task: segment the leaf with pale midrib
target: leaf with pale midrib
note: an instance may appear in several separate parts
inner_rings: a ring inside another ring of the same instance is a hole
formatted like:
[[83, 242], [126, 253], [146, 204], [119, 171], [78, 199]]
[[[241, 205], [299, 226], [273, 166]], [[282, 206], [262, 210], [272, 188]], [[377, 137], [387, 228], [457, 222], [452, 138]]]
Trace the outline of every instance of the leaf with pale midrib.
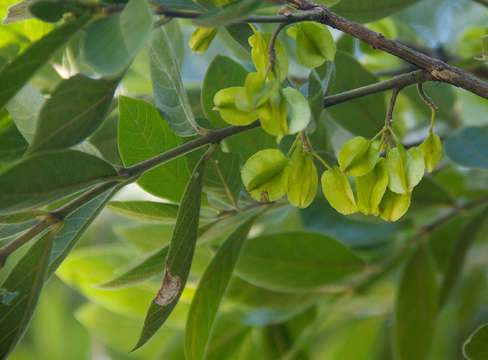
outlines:
[[81, 142], [95, 131], [103, 121], [110, 105], [118, 80], [91, 79], [83, 75], [79, 74], [62, 81], [42, 107], [37, 122], [36, 130], [29, 149], [30, 153], [49, 150], [68, 148]]
[[[164, 278], [162, 288], [156, 297], [151, 303], [147, 313], [141, 335], [133, 351], [144, 345], [156, 332], [163, 324], [174, 309], [183, 290], [189, 274], [197, 238], [202, 190], [204, 174], [209, 157], [215, 148], [213, 146], [204, 154], [195, 168], [186, 189], [181, 202], [173, 235], [170, 244], [166, 261]], [[173, 280], [169, 283], [175, 286], [168, 288], [165, 282], [168, 279]], [[169, 296], [165, 302], [162, 298]], [[159, 306], [158, 302], [164, 304]]]
[[0, 358], [5, 359], [13, 350], [22, 337], [29, 323], [40, 295], [44, 283], [48, 276], [48, 272], [49, 258], [52, 246], [52, 241], [56, 231], [53, 229], [36, 242], [22, 258], [12, 271], [1, 288], [16, 296], [8, 304], [0, 303]]
[[0, 174], [0, 214], [9, 214], [39, 207], [89, 187], [111, 177], [115, 177], [117, 173], [111, 165], [100, 158], [77, 151], [71, 150], [57, 152], [42, 152], [28, 157], [12, 166]]

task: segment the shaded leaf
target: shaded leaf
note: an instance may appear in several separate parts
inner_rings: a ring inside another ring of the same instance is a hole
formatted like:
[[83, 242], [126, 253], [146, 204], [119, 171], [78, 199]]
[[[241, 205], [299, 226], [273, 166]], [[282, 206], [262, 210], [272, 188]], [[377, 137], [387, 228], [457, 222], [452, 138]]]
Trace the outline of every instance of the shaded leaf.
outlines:
[[64, 219], [63, 227], [57, 232], [53, 240], [53, 244], [49, 261], [49, 265], [48, 276], [51, 276], [61, 264], [78, 242], [87, 229], [97, 217], [100, 212], [104, 209], [105, 205], [118, 190], [114, 183], [114, 189], [109, 190], [88, 202], [70, 214]]
[[48, 152], [35, 154], [8, 168], [0, 174], [0, 214], [8, 214], [38, 207], [103, 181], [116, 176], [117, 172], [110, 164], [96, 157], [75, 150], [68, 150], [60, 152]]
[[481, 326], [468, 338], [463, 347], [463, 355], [469, 360], [483, 360], [488, 358], [488, 325], [486, 324]]
[[343, 244], [329, 237], [313, 233], [294, 231], [292, 232], [264, 235], [247, 240], [237, 267], [237, 274], [245, 280], [253, 284], [275, 290], [298, 292], [309, 291], [339, 280], [362, 270], [364, 266], [364, 262]]
[[167, 31], [164, 26], [156, 30], [151, 43], [150, 50], [150, 62], [151, 76], [155, 101], [156, 105], [161, 112], [173, 131], [180, 136], [187, 136], [194, 135], [198, 126], [192, 112], [189, 100], [183, 86], [179, 69], [172, 44]]
[[189, 311], [187, 324], [185, 330], [185, 352], [187, 359], [204, 359], [206, 350], [210, 337], [217, 312], [229, 285], [230, 280], [241, 251], [243, 244], [256, 217], [254, 216], [241, 224], [227, 239], [220, 247], [200, 280]]
[[484, 223], [488, 218], [488, 206], [465, 225], [458, 237], [452, 248], [444, 278], [440, 289], [439, 306], [441, 308], [445, 305], [457, 282], [463, 268], [467, 252], [476, 238]]
[[410, 258], [403, 272], [398, 291], [395, 309], [396, 316], [395, 331], [395, 341], [397, 358], [403, 360], [421, 360], [428, 359], [429, 352], [435, 331], [435, 324], [438, 307], [438, 286], [436, 280], [435, 269], [424, 247], [421, 244]]
[[24, 138], [15, 125], [13, 123], [0, 131], [0, 164], [8, 163], [12, 162], [18, 159], [23, 155], [26, 150], [28, 145]]
[[[386, 111], [384, 98], [384, 94], [374, 94], [366, 97], [350, 101], [327, 108], [327, 112], [342, 126], [354, 134], [360, 135], [368, 138], [372, 137], [382, 128], [384, 121], [384, 115]], [[330, 94], [335, 94], [377, 82], [379, 79], [363, 67], [350, 55], [339, 50], [336, 54], [336, 59], [335, 63], [336, 73], [335, 81]]]
[[[119, 101], [118, 144], [121, 157], [125, 166], [131, 166], [175, 147], [181, 144], [181, 139], [172, 132], [166, 123], [160, 117], [156, 107], [144, 101], [120, 96]], [[137, 182], [143, 189], [155, 195], [177, 202], [181, 199], [187, 181], [190, 176], [185, 158], [178, 158], [151, 170], [142, 175]]]
[[160, 289], [155, 299], [152, 301], [147, 313], [141, 335], [135, 347], [137, 349], [146, 343], [156, 332], [166, 320], [173, 310], [176, 305], [183, 290], [189, 274], [197, 238], [200, 208], [204, 174], [208, 159], [215, 148], [210, 148], [203, 156], [195, 168], [186, 189], [181, 202], [173, 235], [170, 244], [166, 260], [164, 278]]
[[444, 143], [445, 151], [446, 155], [452, 160], [460, 165], [468, 167], [488, 170], [488, 127], [466, 127], [456, 132], [447, 138]]
[[42, 288], [47, 277], [47, 273], [52, 242], [56, 230], [53, 229], [36, 242], [20, 260], [1, 287], [4, 290], [8, 291], [13, 297], [7, 302], [0, 302], [0, 358], [5, 359], [11, 353], [24, 334], [32, 316], [41, 292]]
[[6, 109], [13, 119], [17, 128], [28, 143], [30, 143], [34, 135], [37, 121], [40, 111], [45, 100], [39, 91], [29, 84], [27, 84], [6, 104]]
[[73, 146], [81, 142], [95, 131], [103, 121], [110, 105], [118, 80], [112, 81], [101, 79], [91, 79], [83, 75], [79, 74], [61, 82], [44, 104], [40, 112], [35, 133], [30, 145], [29, 152], [33, 152], [66, 148]]
[[85, 56], [88, 61], [94, 68], [97, 72], [108, 75], [112, 75], [120, 73], [130, 62], [144, 43], [150, 34], [152, 27], [152, 12], [149, 3], [145, 0], [130, 0], [121, 12], [109, 16], [101, 19], [91, 24], [86, 31], [83, 47]]
[[86, 14], [73, 21], [65, 23], [31, 45], [18, 56], [1, 68], [0, 75], [0, 83], [5, 84], [0, 91], [0, 109], [4, 106], [49, 59], [56, 51], [60, 48], [86, 24], [91, 17], [91, 14]]

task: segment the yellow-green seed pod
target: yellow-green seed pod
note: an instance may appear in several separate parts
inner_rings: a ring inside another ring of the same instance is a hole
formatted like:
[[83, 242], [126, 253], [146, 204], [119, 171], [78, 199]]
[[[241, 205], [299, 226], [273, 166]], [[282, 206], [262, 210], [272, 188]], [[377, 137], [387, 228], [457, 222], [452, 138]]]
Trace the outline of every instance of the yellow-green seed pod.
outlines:
[[369, 214], [378, 215], [379, 211], [379, 205], [387, 189], [388, 183], [388, 173], [385, 159], [380, 159], [372, 171], [365, 175], [357, 178], [356, 186], [357, 192], [357, 202], [359, 211], [367, 215]]
[[214, 110], [217, 110], [220, 114], [224, 121], [232, 125], [241, 126], [247, 125], [253, 122], [258, 119], [258, 115], [255, 111], [246, 112], [248, 111], [243, 111], [237, 108], [235, 103], [236, 97], [240, 91], [244, 91], [244, 87], [232, 87], [230, 88], [222, 89], [215, 94], [214, 99]]
[[268, 101], [256, 110], [259, 117], [261, 125], [264, 130], [271, 135], [281, 137], [288, 133], [287, 114], [287, 108], [286, 103], [279, 93], [279, 92], [272, 94]]
[[286, 78], [288, 74], [288, 60], [285, 49], [281, 43], [277, 40], [274, 47], [275, 53], [275, 62], [274, 71], [267, 73], [269, 62], [268, 46], [272, 35], [268, 33], [263, 34], [259, 31], [255, 30], [254, 34], [249, 37], [248, 41], [252, 49], [251, 54], [256, 70], [263, 75], [267, 74], [269, 79], [272, 74], [279, 82], [283, 82]]
[[191, 36], [189, 41], [189, 45], [192, 51], [192, 52], [196, 52], [201, 54], [206, 52], [216, 34], [218, 29], [216, 28], [201, 27], [197, 27]]
[[261, 73], [256, 72], [247, 74], [244, 89], [236, 96], [235, 103], [237, 108], [243, 111], [253, 111], [261, 106], [275, 93], [279, 91], [280, 85], [276, 80], [266, 81]]
[[288, 30], [288, 34], [293, 38], [296, 39], [296, 47], [297, 57], [301, 64], [309, 68], [314, 68], [323, 64], [326, 60], [333, 61], [335, 57], [336, 49], [336, 45], [330, 32], [325, 25], [314, 22], [300, 22]]
[[242, 168], [241, 173], [242, 180], [247, 190], [255, 200], [263, 202], [274, 201], [278, 200], [284, 196], [288, 189], [289, 161], [282, 152], [276, 149], [267, 149], [258, 152], [248, 159]]
[[442, 156], [442, 146], [440, 138], [437, 134], [430, 133], [429, 135], [419, 147], [420, 151], [423, 153], [425, 165], [426, 169], [429, 173], [433, 171], [438, 163]]
[[398, 194], [391, 191], [387, 189], [379, 206], [379, 214], [382, 219], [386, 221], [396, 221], [400, 219], [407, 211], [410, 205], [411, 199], [411, 193], [402, 194]]
[[317, 192], [318, 178], [317, 170], [311, 155], [305, 151], [302, 145], [298, 144], [291, 158], [288, 180], [288, 191], [287, 196], [290, 203], [296, 207], [305, 208], [311, 204], [315, 197]]
[[321, 181], [323, 193], [330, 204], [335, 210], [345, 215], [353, 214], [358, 211], [356, 203], [352, 189], [346, 175], [337, 167], [327, 170], [322, 174]]
[[341, 149], [338, 156], [338, 160], [341, 170], [352, 176], [363, 176], [372, 170], [376, 164], [380, 156], [380, 154], [376, 144], [362, 137], [358, 136], [345, 143]]
[[402, 145], [398, 143], [397, 147], [389, 151], [386, 158], [389, 180], [389, 189], [394, 192], [400, 194], [406, 194], [412, 191], [415, 186], [419, 183], [424, 175], [425, 169], [424, 157], [422, 152], [417, 148], [411, 148], [406, 152]]

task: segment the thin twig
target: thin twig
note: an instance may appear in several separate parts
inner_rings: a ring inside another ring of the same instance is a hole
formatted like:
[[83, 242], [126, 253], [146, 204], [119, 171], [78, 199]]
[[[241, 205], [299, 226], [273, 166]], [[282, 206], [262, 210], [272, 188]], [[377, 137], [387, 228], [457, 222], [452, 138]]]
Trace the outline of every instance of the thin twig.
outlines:
[[393, 115], [394, 109], [398, 95], [402, 88], [398, 87], [397, 87], [393, 89], [393, 90], [390, 102], [387, 111], [385, 119], [385, 126], [387, 129], [391, 129], [393, 119]]
[[274, 71], [274, 67], [276, 60], [275, 44], [277, 40], [277, 38], [280, 32], [284, 27], [288, 25], [289, 24], [284, 23], [280, 23], [277, 27], [273, 33], [270, 40], [268, 50], [269, 64], [269, 68], [272, 73]]
[[327, 107], [365, 96], [397, 88], [401, 88], [421, 82], [431, 81], [435, 81], [436, 79], [426, 71], [421, 70], [417, 70], [412, 72], [396, 76], [396, 77], [376, 83], [351, 90], [343, 92], [339, 94], [331, 95], [324, 98], [323, 106]]

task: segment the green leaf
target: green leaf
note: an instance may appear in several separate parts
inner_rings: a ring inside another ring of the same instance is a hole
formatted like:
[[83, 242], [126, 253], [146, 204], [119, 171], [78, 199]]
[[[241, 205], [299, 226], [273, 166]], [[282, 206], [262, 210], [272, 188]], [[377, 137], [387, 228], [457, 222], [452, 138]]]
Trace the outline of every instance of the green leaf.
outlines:
[[483, 229], [483, 225], [487, 219], [488, 213], [488, 207], [485, 207], [482, 211], [466, 224], [456, 240], [451, 251], [445, 275], [440, 289], [439, 308], [441, 308], [445, 305], [455, 286], [461, 274], [465, 261], [466, 255], [470, 247], [476, 239], [479, 232]]
[[124, 8], [122, 12], [114, 14], [99, 20], [91, 24], [86, 31], [83, 47], [85, 56], [88, 61], [98, 73], [108, 75], [114, 75], [119, 73], [124, 70], [148, 38], [153, 27], [153, 15], [148, 1], [144, 0], [131, 0]]
[[[4, 224], [0, 225], [0, 240], [7, 239], [15, 235], [25, 231], [27, 230], [38, 223], [38, 219], [34, 219], [29, 221], [18, 223], [8, 224]], [[16, 214], [12, 215], [15, 216]]]
[[423, 360], [428, 359], [429, 353], [435, 330], [435, 324], [438, 307], [438, 286], [436, 280], [436, 276], [435, 269], [424, 247], [421, 244], [410, 258], [403, 272], [398, 291], [395, 309], [396, 316], [395, 329], [395, 341], [397, 358], [400, 360]]
[[445, 151], [446, 155], [453, 161], [463, 166], [468, 167], [488, 170], [488, 127], [466, 127], [456, 132], [447, 138], [444, 143]]
[[220, 247], [199, 282], [199, 284], [191, 305], [185, 330], [185, 352], [187, 360], [199, 360], [204, 358], [217, 312], [229, 285], [230, 280], [244, 243], [251, 227], [257, 217], [253, 216], [238, 227]]
[[170, 244], [166, 261], [163, 281], [160, 290], [148, 309], [141, 335], [134, 349], [141, 347], [152, 337], [166, 320], [173, 310], [176, 305], [183, 290], [189, 274], [198, 233], [199, 217], [204, 174], [207, 162], [214, 148], [210, 148], [203, 156], [195, 168], [183, 196], [178, 213], [177, 220]]
[[64, 282], [78, 291], [88, 299], [93, 302], [105, 307], [112, 311], [123, 315], [143, 319], [147, 304], [152, 297], [157, 285], [153, 284], [146, 284], [124, 289], [116, 289], [106, 290], [97, 288], [96, 285], [101, 282], [107, 281], [114, 277], [115, 270], [134, 257], [133, 248], [119, 244], [112, 244], [108, 245], [101, 245], [90, 247], [81, 247], [73, 251], [60, 266], [55, 274]]
[[463, 346], [463, 355], [469, 360], [483, 360], [488, 358], [488, 324], [484, 324], [477, 329], [474, 333], [472, 333]]
[[[225, 153], [219, 149], [214, 154], [209, 162], [204, 181], [204, 190], [219, 200], [230, 205], [234, 205], [229, 197], [232, 197], [237, 202], [238, 202], [242, 188], [242, 183], [240, 177], [241, 159], [239, 154]], [[223, 185], [225, 181], [226, 186]]]
[[174, 204], [164, 203], [149, 201], [113, 201], [107, 204], [107, 208], [119, 214], [127, 216], [139, 220], [154, 221], [171, 224], [175, 222], [178, 210], [178, 206]]
[[61, 264], [78, 242], [87, 229], [97, 217], [104, 208], [106, 204], [115, 194], [118, 190], [116, 186], [113, 190], [109, 190], [88, 202], [70, 214], [64, 219], [63, 226], [56, 234], [53, 240], [53, 244], [49, 261], [49, 265], [48, 276], [51, 276]]
[[6, 108], [8, 112], [12, 117], [18, 129], [27, 142], [30, 143], [34, 135], [37, 121], [40, 111], [45, 101], [44, 98], [38, 90], [29, 84], [27, 84], [7, 103]]
[[[384, 94], [374, 94], [363, 98], [353, 100], [343, 104], [338, 104], [327, 108], [327, 112], [342, 126], [354, 134], [363, 136], [367, 138], [371, 138], [381, 129], [384, 124], [384, 114], [386, 112]], [[379, 82], [378, 78], [360, 65], [359, 62], [350, 55], [341, 51], [337, 51], [335, 60], [336, 74], [335, 81], [330, 94], [335, 94], [374, 83]]]
[[96, 157], [75, 150], [67, 150], [60, 152], [50, 152], [35, 154], [8, 168], [0, 174], [0, 214], [6, 214], [36, 208], [62, 198], [66, 196], [117, 175], [115, 170], [111, 165]]
[[[137, 335], [138, 328], [141, 326], [142, 321], [116, 313], [93, 303], [88, 303], [77, 309], [75, 313], [75, 318], [97, 338], [97, 340], [102, 340], [103, 344], [118, 350], [122, 353], [127, 353], [129, 349], [129, 345]], [[172, 334], [181, 329], [175, 326], [159, 333], [153, 342], [143, 349], [140, 353], [141, 357], [154, 358], [161, 353], [161, 349], [170, 339]]]
[[264, 235], [247, 240], [237, 267], [237, 274], [245, 280], [253, 284], [280, 291], [302, 292], [316, 289], [344, 278], [360, 271], [364, 268], [364, 261], [338, 241], [326, 236], [313, 233], [293, 231], [292, 232]]
[[[418, 2], [420, 0], [341, 0], [338, 4], [333, 6], [331, 10], [343, 16], [352, 21], [364, 23], [380, 19], [401, 10]], [[319, 0], [318, 4], [325, 0]]]
[[41, 20], [47, 22], [58, 22], [62, 18], [64, 14], [69, 12], [78, 13], [83, 10], [83, 6], [79, 3], [75, 1], [70, 1], [62, 0], [64, 1], [54, 0], [39, 0], [41, 1], [36, 1], [29, 7], [29, 11], [32, 15]]
[[6, 359], [13, 350], [24, 334], [32, 316], [41, 292], [42, 288], [47, 277], [47, 273], [52, 242], [56, 230], [51, 230], [35, 243], [16, 265], [5, 282], [1, 285], [1, 289], [11, 294], [13, 298], [6, 302], [4, 301], [0, 302], [0, 358]]
[[123, 268], [125, 270], [113, 279], [98, 285], [98, 288], [105, 289], [117, 289], [132, 286], [151, 278], [159, 274], [164, 271], [164, 261], [167, 257], [169, 246], [167, 245], [163, 247], [150, 252], [144, 255]]
[[[151, 251], [120, 269], [117, 277], [105, 283], [99, 285], [100, 288], [121, 288], [137, 284], [157, 275], [164, 271], [164, 260], [166, 259], [168, 251], [168, 245], [157, 248], [151, 247]], [[209, 242], [217, 242], [226, 238], [248, 214], [244, 213], [237, 216], [232, 216], [228, 218], [223, 218], [213, 223], [205, 224], [199, 228], [197, 246], [200, 246]], [[149, 232], [147, 227], [133, 227], [131, 228], [118, 229], [120, 233], [127, 238], [134, 236], [139, 240], [144, 236], [140, 230], [145, 230], [144, 234], [148, 234]], [[159, 228], [154, 228], [156, 235], [150, 234], [149, 235], [156, 240], [159, 245], [165, 241], [165, 237], [171, 235], [171, 233], [167, 234], [165, 231], [173, 229], [162, 229], [159, 224]]]
[[18, 159], [23, 155], [26, 150], [28, 145], [24, 138], [15, 125], [13, 123], [0, 131], [0, 164], [10, 163]]
[[194, 22], [196, 25], [209, 27], [229, 25], [240, 21], [252, 13], [262, 5], [262, 1], [258, 0], [239, 0], [241, 1], [236, 1], [224, 6], [213, 9], [195, 19]]
[[[119, 102], [118, 140], [121, 157], [125, 166], [130, 166], [169, 150], [181, 144], [181, 139], [172, 132], [166, 123], [160, 117], [156, 107], [144, 101], [121, 96]], [[174, 201], [179, 202], [184, 191], [186, 183], [190, 175], [185, 158], [179, 158], [162, 165], [143, 174], [137, 183], [145, 190], [154, 195]]]
[[441, 184], [432, 177], [424, 177], [420, 183], [416, 186], [412, 194], [412, 204], [417, 205], [431, 206], [436, 205], [455, 205], [455, 200], [452, 194]]
[[151, 43], [150, 52], [150, 62], [151, 76], [154, 94], [155, 103], [174, 132], [181, 136], [187, 136], [194, 135], [198, 126], [193, 115], [189, 101], [183, 85], [172, 44], [166, 29], [163, 26], [156, 30]]
[[41, 39], [35, 42], [14, 59], [3, 67], [0, 72], [0, 83], [4, 85], [0, 91], [0, 109], [4, 106], [49, 59], [56, 51], [60, 48], [86, 24], [91, 17], [91, 14], [86, 14], [75, 20], [67, 23], [55, 29]]
[[37, 124], [36, 130], [29, 149], [30, 153], [41, 151], [68, 148], [81, 142], [95, 131], [103, 121], [110, 105], [118, 80], [112, 81], [91, 79], [83, 75], [79, 74], [66, 80], [62, 81], [42, 107]]
[[221, 55], [217, 55], [208, 66], [202, 86], [201, 101], [205, 115], [213, 125], [219, 128], [224, 127], [228, 125], [221, 117], [218, 111], [214, 110], [214, 96], [219, 90], [231, 87], [243, 86], [248, 73], [244, 67], [230, 58]]

